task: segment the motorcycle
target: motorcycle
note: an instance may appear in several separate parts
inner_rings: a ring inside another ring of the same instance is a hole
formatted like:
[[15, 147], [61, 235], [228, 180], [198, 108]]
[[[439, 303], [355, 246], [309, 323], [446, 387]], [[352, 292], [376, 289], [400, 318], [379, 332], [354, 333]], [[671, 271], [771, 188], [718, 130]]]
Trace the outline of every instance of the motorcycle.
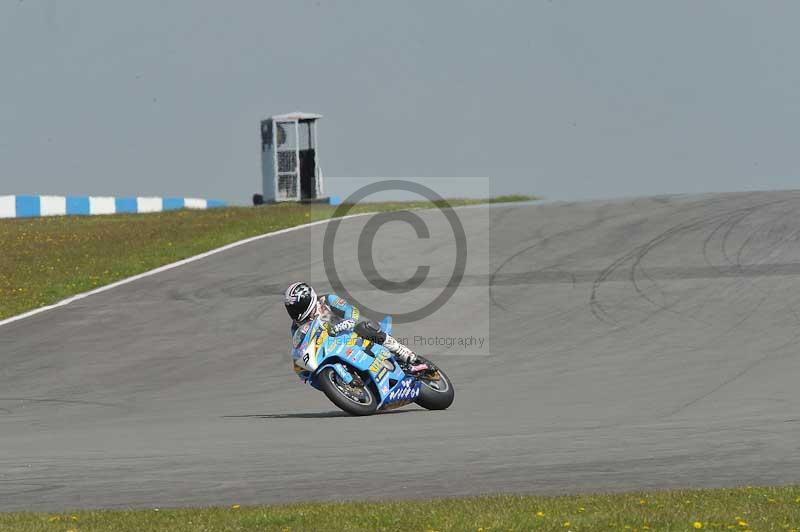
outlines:
[[[380, 411], [393, 409], [413, 403], [430, 410], [443, 410], [449, 407], [454, 399], [454, 387], [444, 371], [425, 358], [417, 356], [418, 362], [413, 372], [410, 366], [398, 360], [383, 346], [361, 338], [354, 333], [331, 336], [329, 325], [318, 317], [296, 330], [292, 342], [292, 357], [294, 370], [303, 381], [324, 393], [331, 402], [347, 413], [358, 416], [370, 415]], [[390, 335], [392, 326], [391, 317], [387, 316], [380, 323], [381, 330]], [[419, 370], [419, 366], [424, 364], [425, 369]]]

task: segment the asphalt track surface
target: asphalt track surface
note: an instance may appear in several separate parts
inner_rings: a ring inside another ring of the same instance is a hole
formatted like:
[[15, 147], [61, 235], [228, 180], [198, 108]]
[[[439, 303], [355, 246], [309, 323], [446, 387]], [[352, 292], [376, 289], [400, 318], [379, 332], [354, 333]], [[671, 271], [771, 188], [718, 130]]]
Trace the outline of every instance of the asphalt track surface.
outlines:
[[[421, 323], [398, 325], [398, 334], [473, 336], [488, 331], [488, 343], [476, 352], [443, 345], [424, 350], [448, 371], [456, 385], [456, 401], [448, 412], [428, 412], [413, 406], [370, 418], [342, 417], [323, 395], [299, 383], [289, 367], [287, 322], [279, 296], [284, 284], [305, 277], [327, 288], [315, 240], [323, 226], [261, 240], [0, 328], [0, 510], [114, 507], [156, 507], [266, 503], [294, 501], [443, 496], [504, 492], [560, 493], [582, 491], [797, 483], [800, 478], [800, 192], [769, 192], [457, 210], [473, 245], [465, 278], [450, 304]], [[386, 224], [376, 245], [376, 268], [385, 278], [406, 279], [420, 263], [446, 265], [453, 252], [453, 238], [438, 213], [420, 214], [436, 230], [423, 242], [403, 223]], [[448, 272], [431, 275], [425, 286], [391, 298], [371, 286], [350, 257], [336, 264], [357, 299], [378, 305], [420, 306], [445, 284]], [[336, 244], [356, 240], [368, 217], [343, 221]]]

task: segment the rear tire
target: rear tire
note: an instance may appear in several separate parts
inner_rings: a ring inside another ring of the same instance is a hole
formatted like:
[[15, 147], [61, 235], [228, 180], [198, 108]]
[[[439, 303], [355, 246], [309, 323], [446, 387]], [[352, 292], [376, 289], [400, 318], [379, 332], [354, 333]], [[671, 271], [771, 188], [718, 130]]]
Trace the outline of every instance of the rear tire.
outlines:
[[438, 380], [429, 380], [425, 379], [426, 374], [423, 374], [418, 377], [421, 383], [420, 394], [415, 401], [418, 405], [429, 410], [443, 410], [448, 408], [454, 402], [454, 388], [451, 381], [443, 371], [428, 360], [417, 355], [418, 359], [427, 364], [434, 369], [439, 378]]
[[[318, 377], [318, 381], [319, 387], [330, 401], [342, 410], [352, 415], [359, 416], [364, 416], [374, 414], [378, 406], [378, 396], [368, 381], [363, 387], [350, 387], [343, 382], [336, 371], [331, 366], [322, 370]], [[355, 397], [355, 391], [361, 392], [361, 397]], [[350, 390], [354, 392], [352, 395], [347, 392]]]

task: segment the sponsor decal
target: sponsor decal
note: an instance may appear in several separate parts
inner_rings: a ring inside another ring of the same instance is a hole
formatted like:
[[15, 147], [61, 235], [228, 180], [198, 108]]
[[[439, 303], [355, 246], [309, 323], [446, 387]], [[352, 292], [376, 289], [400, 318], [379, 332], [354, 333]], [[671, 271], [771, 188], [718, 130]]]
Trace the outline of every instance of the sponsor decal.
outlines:
[[342, 298], [338, 298], [334, 303], [335, 306], [345, 306], [346, 303], [344, 299]]
[[386, 402], [412, 400], [418, 397], [420, 393], [420, 384], [414, 380], [406, 379], [389, 394], [386, 400]]
[[386, 352], [381, 352], [375, 359], [369, 367], [369, 371], [376, 374], [376, 379], [379, 380], [383, 379], [387, 373], [396, 371], [397, 367], [393, 360]]
[[323, 330], [321, 334], [317, 337], [316, 342], [316, 348], [317, 350], [328, 337], [328, 333], [327, 330]]
[[380, 353], [369, 367], [369, 371], [373, 373], [377, 373], [383, 366], [384, 362], [386, 361], [387, 357], [385, 353]]

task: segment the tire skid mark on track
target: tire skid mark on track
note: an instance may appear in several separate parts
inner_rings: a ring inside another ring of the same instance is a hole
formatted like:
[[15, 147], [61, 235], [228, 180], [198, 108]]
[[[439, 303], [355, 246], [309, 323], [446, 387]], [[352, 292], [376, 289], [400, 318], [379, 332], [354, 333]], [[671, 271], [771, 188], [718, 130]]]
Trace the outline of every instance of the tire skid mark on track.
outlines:
[[[633, 261], [630, 275], [631, 283], [638, 296], [647, 301], [661, 311], [667, 311], [678, 315], [682, 315], [667, 305], [660, 305], [641, 290], [635, 276], [636, 269], [646, 255], [659, 246], [672, 239], [701, 229], [723, 217], [722, 225], [740, 215], [745, 217], [754, 211], [773, 204], [786, 202], [790, 200], [779, 200], [758, 205], [741, 208], [722, 213], [698, 217], [671, 227], [659, 234], [649, 241], [622, 255], [603, 270], [593, 284], [589, 301], [590, 308], [597, 319], [605, 323], [620, 327], [620, 322], [612, 316], [598, 298], [598, 291], [601, 285], [606, 282], [611, 275], [629, 261]], [[687, 316], [682, 316], [688, 319], [697, 319]]]
[[[711, 262], [707, 252], [707, 248], [714, 235], [721, 229], [727, 225], [728, 227], [723, 236], [721, 245], [722, 253], [729, 265], [735, 268], [735, 277], [739, 283], [745, 276], [741, 264], [735, 265], [730, 262], [725, 252], [725, 244], [735, 228], [739, 226], [744, 220], [764, 207], [769, 207], [787, 202], [793, 200], [780, 200], [760, 205], [744, 208], [736, 211], [729, 217], [716, 226], [709, 237], [704, 240], [703, 247], [703, 253], [704, 261], [712, 267], [720, 276], [724, 273], [723, 269]], [[722, 337], [742, 324], [758, 310], [766, 300], [763, 299], [755, 305], [744, 319], [739, 320], [725, 331], [717, 336], [718, 339]], [[763, 272], [767, 274], [770, 272]]]
[[[630, 260], [632, 254], [636, 254], [638, 247], [633, 250], [620, 257], [599, 274], [597, 279], [595, 279], [590, 296], [590, 301], [589, 305], [593, 315], [601, 322], [617, 327], [621, 327], [621, 324], [610, 315], [599, 301], [597, 297], [598, 280], [602, 279], [601, 283], [611, 276], [613, 272], [620, 268], [627, 260]], [[685, 211], [689, 211], [699, 209], [704, 209], [728, 202], [725, 197], [718, 197], [710, 201], [704, 202], [693, 203], [681, 208], [669, 210], [669, 214], [674, 215]], [[649, 315], [639, 323], [649, 320], [652, 315]]]
[[722, 382], [696, 397], [680, 405], [676, 408], [665, 415], [660, 419], [667, 419], [677, 415], [714, 394], [728, 385], [738, 380], [754, 368], [770, 357], [765, 355], [751, 362], [732, 376], [722, 381]]
[[[709, 247], [713, 241], [718, 232], [740, 214], [740, 210], [737, 210], [729, 217], [720, 222], [707, 236], [704, 240], [702, 246], [702, 253], [703, 261], [711, 268], [721, 276], [724, 274], [723, 269], [717, 264], [712, 261], [709, 255]], [[710, 293], [693, 312], [698, 314], [704, 309], [711, 298]]]
[[[717, 267], [697, 266], [652, 267], [647, 270], [648, 277], [655, 280], [722, 279], [727, 278], [735, 280], [741, 278], [762, 278], [800, 275], [800, 261], [796, 262], [768, 263], [738, 267], [734, 266]], [[495, 277], [493, 286], [508, 286], [538, 284], [569, 284], [574, 285], [593, 282], [603, 270], [569, 270], [557, 264], [525, 273], [501, 274]], [[484, 275], [465, 276], [465, 286], [486, 286], [488, 277]], [[617, 270], [615, 275], [608, 276], [605, 282], [630, 282], [630, 272], [623, 274]], [[358, 286], [366, 290], [369, 285]], [[444, 282], [433, 286], [444, 286]], [[360, 281], [352, 280], [355, 285]]]
[[[664, 416], [664, 419], [677, 415], [713, 395], [727, 386], [741, 379], [748, 373], [763, 363], [773, 358], [784, 349], [800, 341], [800, 329], [798, 329], [789, 340], [767, 351], [761, 356], [747, 364], [736, 373], [700, 395], [682, 404]], [[704, 243], [703, 250], [704, 259], [710, 264], [707, 253], [707, 244], [712, 236], [727, 223], [731, 223], [721, 241], [721, 254], [729, 264], [739, 270], [743, 270], [741, 259], [744, 249], [764, 227], [773, 227], [778, 220], [797, 212], [798, 208], [792, 208], [773, 217], [753, 228], [738, 249], [735, 256], [736, 260], [732, 260], [726, 249], [727, 243], [733, 231], [741, 222], [755, 211], [751, 211], [733, 221], [733, 217], [717, 226], [714, 231]], [[762, 298], [742, 317], [722, 332], [708, 339], [706, 343], [713, 343], [740, 327], [758, 311], [773, 295], [759, 286], [755, 281], [747, 279], [751, 288], [763, 294]], [[788, 310], [794, 317], [796, 322], [800, 325], [800, 317], [794, 307], [795, 303], [790, 303], [783, 307]], [[773, 244], [772, 249], [779, 247], [785, 237], [778, 242]], [[785, 203], [793, 200], [787, 200], [774, 203]], [[747, 277], [739, 277], [743, 280]]]
[[[72, 405], [87, 406], [97, 406], [109, 408], [116, 408], [124, 410], [129, 409], [126, 405], [93, 401], [71, 400], [48, 398], [11, 397], [0, 397], [0, 402], [14, 402], [23, 403], [46, 404]], [[7, 411], [9, 413], [13, 413], [13, 409], [3, 408], [1, 410]]]
[[[736, 255], [736, 261], [732, 260], [726, 250], [727, 243], [732, 231], [744, 218], [738, 220], [728, 229], [721, 243], [721, 252], [726, 261], [740, 272], [745, 271], [741, 261], [741, 257], [744, 249], [752, 240], [755, 236], [761, 232], [764, 227], [773, 227], [778, 220], [799, 210], [795, 208], [779, 214], [758, 225], [750, 231], [747, 237], [737, 250]], [[772, 293], [765, 290], [753, 279], [742, 276], [742, 281], [747, 280], [751, 288], [763, 294], [763, 298], [759, 302], [745, 317], [745, 319], [740, 320], [731, 327], [725, 332], [729, 332], [741, 325], [755, 313], [768, 299], [772, 297]], [[771, 264], [759, 264], [766, 269], [765, 273], [768, 275], [777, 269], [777, 265]], [[793, 315], [798, 323], [800, 323], [800, 316], [794, 308], [790, 305], [782, 308], [789, 310]], [[782, 239], [772, 245], [772, 249], [781, 247]]]
[[499, 273], [504, 267], [514, 259], [538, 247], [546, 245], [548, 241], [577, 233], [579, 233], [607, 220], [599, 220], [590, 222], [580, 226], [555, 233], [546, 237], [537, 238], [534, 243], [527, 246], [508, 257], [493, 271], [489, 278], [489, 293], [491, 304], [496, 307], [504, 311], [508, 311], [495, 297], [492, 288]]
[[[509, 255], [491, 274], [490, 287], [495, 276], [516, 258], [538, 247], [542, 247], [555, 240], [583, 232], [597, 227], [608, 222], [631, 216], [631, 213], [608, 214], [607, 210], [613, 212], [613, 206], [598, 207], [596, 216], [590, 221], [571, 228], [562, 230], [547, 236], [541, 236], [541, 229], [537, 229], [536, 236], [532, 239], [534, 242]], [[688, 209], [701, 207], [703, 205], [691, 205], [676, 209], [662, 201], [658, 208], [664, 210], [670, 210], [678, 212]], [[726, 198], [715, 198], [706, 204], [722, 203]], [[514, 211], [510, 210], [504, 213], [502, 217], [494, 221], [494, 225]], [[504, 310], [506, 309], [492, 298], [492, 304]], [[558, 204], [559, 207], [567, 207], [573, 205], [573, 203]], [[531, 270], [535, 272], [540, 270]]]
[[[737, 251], [735, 263], [741, 267], [742, 261], [742, 255], [744, 251], [751, 242], [758, 234], [761, 228], [768, 224], [762, 224], [750, 232], [745, 240]], [[782, 219], [785, 217], [794, 217], [799, 210], [800, 212], [800, 207], [794, 207], [784, 212], [778, 219]], [[796, 230], [787, 235], [780, 241], [785, 241], [792, 236], [794, 236], [793, 240], [797, 240], [796, 236], [800, 230]]]
[[31, 494], [51, 492], [62, 489], [66, 486], [62, 484], [43, 484], [30, 482], [30, 479], [22, 479], [18, 480], [14, 479], [2, 479], [0, 482], [0, 495], [2, 492], [3, 484], [8, 482], [12, 486], [10, 494], [16, 495], [25, 494]]
[[[763, 297], [759, 300], [757, 304], [751, 307], [744, 317], [732, 324], [725, 332], [725, 334], [737, 329], [753, 316], [763, 305], [768, 300], [771, 295], [758, 287], [757, 283], [749, 279], [743, 277], [739, 277], [739, 283], [748, 282], [750, 287], [762, 293]], [[727, 263], [742, 272], [742, 265], [731, 260], [730, 256], [727, 252], [727, 244], [734, 229], [745, 219], [756, 211], [751, 211], [730, 224], [723, 237], [721, 243], [721, 252]], [[757, 233], [760, 227], [771, 224], [773, 220], [771, 220], [754, 229], [753, 234]]]
[[[502, 270], [512, 261], [518, 257], [527, 253], [537, 248], [546, 246], [549, 242], [583, 232], [597, 227], [610, 221], [630, 216], [630, 213], [613, 214], [609, 215], [598, 211], [598, 215], [591, 221], [572, 228], [566, 229], [544, 237], [537, 236], [532, 244], [526, 246], [507, 257], [492, 273], [489, 280], [490, 294], [491, 304], [496, 307], [507, 312], [508, 309], [498, 302], [494, 295], [492, 288], [495, 284], [495, 280]], [[552, 265], [543, 268], [531, 270], [529, 273], [536, 273], [552, 269]], [[660, 208], [666, 208], [663, 204]], [[564, 270], [557, 266], [562, 272]], [[536, 232], [540, 234], [540, 230]]]
[[708, 217], [700, 217], [687, 222], [682, 223], [671, 227], [644, 244], [635, 248], [619, 257], [603, 270], [595, 280], [591, 289], [589, 301], [590, 308], [594, 316], [602, 322], [616, 326], [620, 326], [620, 322], [610, 314], [603, 304], [600, 303], [598, 296], [598, 291], [602, 284], [606, 282], [611, 275], [628, 261], [633, 259], [644, 251], [645, 253], [676, 235], [690, 231], [707, 223]]
[[[553, 240], [581, 233], [587, 230], [596, 228], [607, 222], [631, 216], [631, 213], [609, 214], [608, 210], [613, 213], [614, 208], [613, 204], [598, 208], [597, 214], [593, 220], [584, 224], [557, 232], [546, 237], [540, 237], [541, 230], [537, 230], [537, 236], [533, 238], [534, 242], [508, 256], [490, 275], [490, 298], [492, 306], [508, 311], [495, 297], [492, 289], [495, 284], [495, 279], [508, 264], [516, 258], [538, 247], [543, 247]], [[727, 203], [731, 199], [721, 196], [703, 201], [695, 202], [676, 208], [667, 201], [673, 197], [655, 198], [649, 198], [658, 202], [658, 209], [672, 213], [679, 213], [688, 210], [707, 208], [714, 205]], [[504, 212], [501, 219], [505, 218], [513, 211], [509, 210]], [[533, 273], [550, 268], [546, 267], [539, 270], [532, 270], [528, 273]], [[572, 204], [562, 204], [562, 208]], [[495, 220], [495, 225], [500, 220]]]
[[[646, 245], [639, 250], [633, 258], [629, 275], [630, 281], [637, 295], [657, 308], [657, 311], [664, 311], [672, 313], [678, 317], [685, 318], [683, 314], [671, 308], [679, 303], [679, 300], [672, 304], [659, 304], [647, 295], [641, 288], [636, 278], [636, 272], [639, 268], [644, 274], [644, 269], [640, 267], [642, 260], [655, 248], [675, 236], [680, 234], [684, 231], [678, 231], [674, 234], [672, 234], [657, 242], [653, 242], [652, 245]], [[659, 285], [652, 280], [652, 276], [647, 276], [658, 288], [662, 295], [662, 297], [666, 302], [666, 293]]]

